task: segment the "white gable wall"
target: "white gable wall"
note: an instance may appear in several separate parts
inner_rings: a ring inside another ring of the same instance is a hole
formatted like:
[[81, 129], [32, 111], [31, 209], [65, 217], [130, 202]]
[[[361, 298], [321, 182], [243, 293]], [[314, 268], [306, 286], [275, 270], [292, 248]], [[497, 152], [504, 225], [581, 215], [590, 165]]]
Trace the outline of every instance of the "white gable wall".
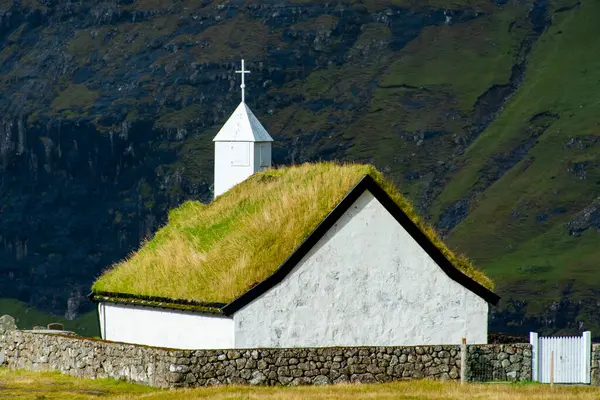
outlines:
[[235, 348], [268, 347], [358, 346], [459, 344], [463, 336], [470, 343], [487, 343], [487, 302], [447, 276], [420, 246], [370, 192], [365, 192], [298, 264], [283, 281], [234, 314], [235, 330]]
[[185, 311], [180, 311], [139, 306], [107, 303], [99, 303], [99, 315], [102, 338], [106, 340], [170, 348], [191, 349], [202, 349], [233, 348], [234, 344], [233, 335], [233, 319], [221, 316], [215, 316]]

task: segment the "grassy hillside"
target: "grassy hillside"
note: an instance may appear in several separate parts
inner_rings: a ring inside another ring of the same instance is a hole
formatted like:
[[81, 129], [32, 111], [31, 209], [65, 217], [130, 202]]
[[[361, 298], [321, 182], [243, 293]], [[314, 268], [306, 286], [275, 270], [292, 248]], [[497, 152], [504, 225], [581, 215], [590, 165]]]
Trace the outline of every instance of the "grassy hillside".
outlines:
[[[451, 176], [434, 206], [434, 216], [461, 198], [470, 197], [469, 215], [450, 233], [449, 243], [473, 257], [495, 279], [506, 297], [531, 302], [530, 314], [540, 312], [544, 304], [561, 301], [566, 292], [572, 301], [580, 301], [600, 289], [600, 227], [598, 223], [598, 199], [600, 195], [600, 90], [600, 67], [598, 30], [594, 16], [600, 11], [600, 4], [596, 2], [584, 2], [576, 10], [554, 14], [552, 24], [535, 45], [527, 61], [527, 70], [522, 85], [491, 125], [468, 149], [459, 161], [460, 169]], [[599, 325], [586, 322], [585, 329], [600, 329]], [[578, 321], [586, 320], [586, 315], [576, 315]]]

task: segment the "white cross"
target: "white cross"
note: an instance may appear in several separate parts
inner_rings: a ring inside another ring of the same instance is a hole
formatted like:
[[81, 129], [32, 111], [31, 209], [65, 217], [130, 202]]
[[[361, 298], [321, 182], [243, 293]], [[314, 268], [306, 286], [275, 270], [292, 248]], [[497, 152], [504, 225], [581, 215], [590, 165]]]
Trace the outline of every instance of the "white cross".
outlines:
[[242, 59], [241, 62], [241, 70], [234, 71], [241, 74], [241, 84], [240, 86], [242, 94], [242, 102], [245, 102], [245, 74], [250, 73], [250, 71], [245, 70], [244, 63], [244, 59]]

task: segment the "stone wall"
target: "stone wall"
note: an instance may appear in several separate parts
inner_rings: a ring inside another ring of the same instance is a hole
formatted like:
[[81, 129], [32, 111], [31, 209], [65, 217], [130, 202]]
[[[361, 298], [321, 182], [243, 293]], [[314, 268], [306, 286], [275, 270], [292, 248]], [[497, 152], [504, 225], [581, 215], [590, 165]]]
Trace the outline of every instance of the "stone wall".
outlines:
[[[0, 333], [0, 361], [12, 369], [43, 370], [56, 370], [75, 376], [91, 378], [111, 377], [163, 388], [197, 386], [221, 384], [281, 385], [322, 384], [346, 382], [386, 382], [405, 378], [460, 379], [460, 347], [455, 345], [411, 347], [377, 347], [222, 350], [176, 350], [150, 347], [67, 336], [18, 331]], [[531, 379], [531, 346], [527, 344], [505, 345], [468, 345], [468, 376], [475, 380], [484, 377], [482, 371], [488, 374], [490, 379], [504, 379], [526, 380]]]
[[469, 381], [517, 380], [532, 380], [532, 346], [529, 344], [492, 344], [490, 345], [478, 345], [468, 346], [467, 368], [468, 367], [466, 376]]
[[593, 385], [600, 386], [600, 343], [592, 343], [591, 368], [591, 384]]

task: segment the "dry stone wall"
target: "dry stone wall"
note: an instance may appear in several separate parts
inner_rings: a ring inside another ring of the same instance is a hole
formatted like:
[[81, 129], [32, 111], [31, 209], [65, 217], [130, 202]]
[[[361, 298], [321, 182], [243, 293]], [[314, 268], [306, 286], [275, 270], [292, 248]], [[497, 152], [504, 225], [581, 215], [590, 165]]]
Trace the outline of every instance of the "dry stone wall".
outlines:
[[591, 384], [593, 385], [600, 386], [600, 343], [592, 343], [591, 368]]
[[532, 380], [532, 346], [528, 344], [494, 344], [492, 345], [480, 345], [468, 346], [467, 369], [466, 378], [470, 381], [519, 380]]
[[[460, 346], [384, 347], [261, 349], [203, 350], [174, 350], [119, 343], [68, 336], [19, 331], [0, 333], [0, 358], [8, 368], [34, 370], [56, 370], [75, 376], [91, 378], [111, 377], [163, 388], [229, 384], [278, 385], [325, 384], [347, 382], [383, 382], [411, 378], [426, 378], [456, 380], [460, 378]], [[489, 378], [523, 380], [531, 379], [531, 346], [527, 344], [512, 344], [508, 345], [468, 345], [469, 358], [467, 375], [476, 381], [483, 371], [490, 374]]]

